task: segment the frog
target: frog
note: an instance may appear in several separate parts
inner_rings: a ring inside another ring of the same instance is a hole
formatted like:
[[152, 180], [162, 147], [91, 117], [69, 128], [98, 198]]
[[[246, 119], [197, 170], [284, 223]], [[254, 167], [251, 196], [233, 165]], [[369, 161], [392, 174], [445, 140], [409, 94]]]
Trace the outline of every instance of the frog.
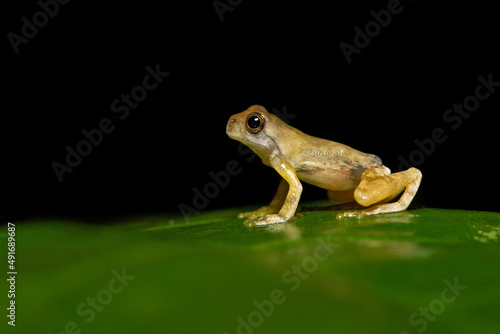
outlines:
[[[422, 180], [422, 172], [414, 167], [393, 174], [388, 167], [384, 166], [381, 159], [376, 155], [363, 152], [341, 143], [309, 135], [289, 125], [260, 105], [252, 105], [244, 111], [230, 116], [226, 126], [226, 134], [232, 139], [240, 142], [247, 146], [261, 159], [263, 164], [274, 169], [281, 177], [276, 193], [269, 204], [253, 211], [238, 213], [237, 218], [246, 218], [243, 223], [248, 226], [265, 225], [288, 222], [297, 218], [297, 209], [303, 189], [302, 181], [325, 190], [333, 205], [319, 209], [344, 211], [336, 215], [336, 219], [353, 218], [361, 219], [366, 216], [405, 211], [415, 196]], [[308, 208], [313, 211], [319, 208]]]

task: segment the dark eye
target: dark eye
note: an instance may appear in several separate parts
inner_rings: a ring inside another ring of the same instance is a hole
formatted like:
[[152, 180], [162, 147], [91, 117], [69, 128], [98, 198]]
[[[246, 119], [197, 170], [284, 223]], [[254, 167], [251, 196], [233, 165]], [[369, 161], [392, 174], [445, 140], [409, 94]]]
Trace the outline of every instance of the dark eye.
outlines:
[[263, 129], [265, 123], [265, 119], [264, 118], [261, 114], [257, 113], [252, 113], [247, 119], [246, 125], [248, 131], [255, 134], [259, 132]]
[[248, 120], [248, 126], [253, 129], [258, 128], [260, 126], [261, 122], [260, 118], [256, 116], [251, 116]]

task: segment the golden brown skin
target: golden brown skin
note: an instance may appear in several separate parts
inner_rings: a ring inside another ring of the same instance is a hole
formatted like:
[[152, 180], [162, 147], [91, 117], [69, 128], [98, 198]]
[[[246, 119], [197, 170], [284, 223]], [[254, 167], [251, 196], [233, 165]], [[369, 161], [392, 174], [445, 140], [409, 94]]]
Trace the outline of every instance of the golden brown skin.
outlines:
[[[374, 155], [361, 152], [343, 144], [308, 135], [288, 125], [259, 105], [253, 105], [243, 112], [233, 115], [227, 123], [226, 132], [230, 138], [237, 140], [251, 148], [262, 160], [264, 164], [273, 168], [281, 175], [282, 179], [275, 196], [269, 205], [252, 212], [240, 213], [238, 217], [249, 217], [244, 223], [248, 225], [262, 225], [287, 221], [293, 218], [302, 192], [301, 180], [327, 190], [329, 198], [337, 204], [343, 203], [347, 207], [368, 207], [361, 211], [347, 212], [338, 215], [337, 218], [348, 217], [362, 217], [366, 215], [406, 210], [419, 186], [422, 175], [418, 169], [412, 168], [402, 172], [391, 174], [389, 169], [383, 165], [381, 159]], [[406, 191], [396, 203], [383, 204], [400, 194], [404, 189]]]

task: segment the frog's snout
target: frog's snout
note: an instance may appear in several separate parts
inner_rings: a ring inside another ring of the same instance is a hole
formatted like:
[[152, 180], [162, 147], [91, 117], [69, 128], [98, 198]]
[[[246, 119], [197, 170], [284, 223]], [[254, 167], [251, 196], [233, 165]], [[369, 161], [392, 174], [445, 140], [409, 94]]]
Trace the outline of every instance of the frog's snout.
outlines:
[[237, 119], [233, 116], [231, 116], [226, 126], [226, 133], [230, 138], [234, 138], [232, 136], [233, 133], [234, 135], [234, 128], [236, 125]]

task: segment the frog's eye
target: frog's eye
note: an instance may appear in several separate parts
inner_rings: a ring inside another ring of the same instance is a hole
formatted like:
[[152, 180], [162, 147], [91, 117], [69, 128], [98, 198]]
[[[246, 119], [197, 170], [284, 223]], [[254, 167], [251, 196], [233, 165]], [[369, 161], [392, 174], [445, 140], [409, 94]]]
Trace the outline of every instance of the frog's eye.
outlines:
[[253, 113], [248, 116], [248, 117], [246, 121], [246, 127], [248, 131], [254, 134], [260, 132], [263, 128], [265, 124], [265, 120], [263, 116], [259, 113]]

